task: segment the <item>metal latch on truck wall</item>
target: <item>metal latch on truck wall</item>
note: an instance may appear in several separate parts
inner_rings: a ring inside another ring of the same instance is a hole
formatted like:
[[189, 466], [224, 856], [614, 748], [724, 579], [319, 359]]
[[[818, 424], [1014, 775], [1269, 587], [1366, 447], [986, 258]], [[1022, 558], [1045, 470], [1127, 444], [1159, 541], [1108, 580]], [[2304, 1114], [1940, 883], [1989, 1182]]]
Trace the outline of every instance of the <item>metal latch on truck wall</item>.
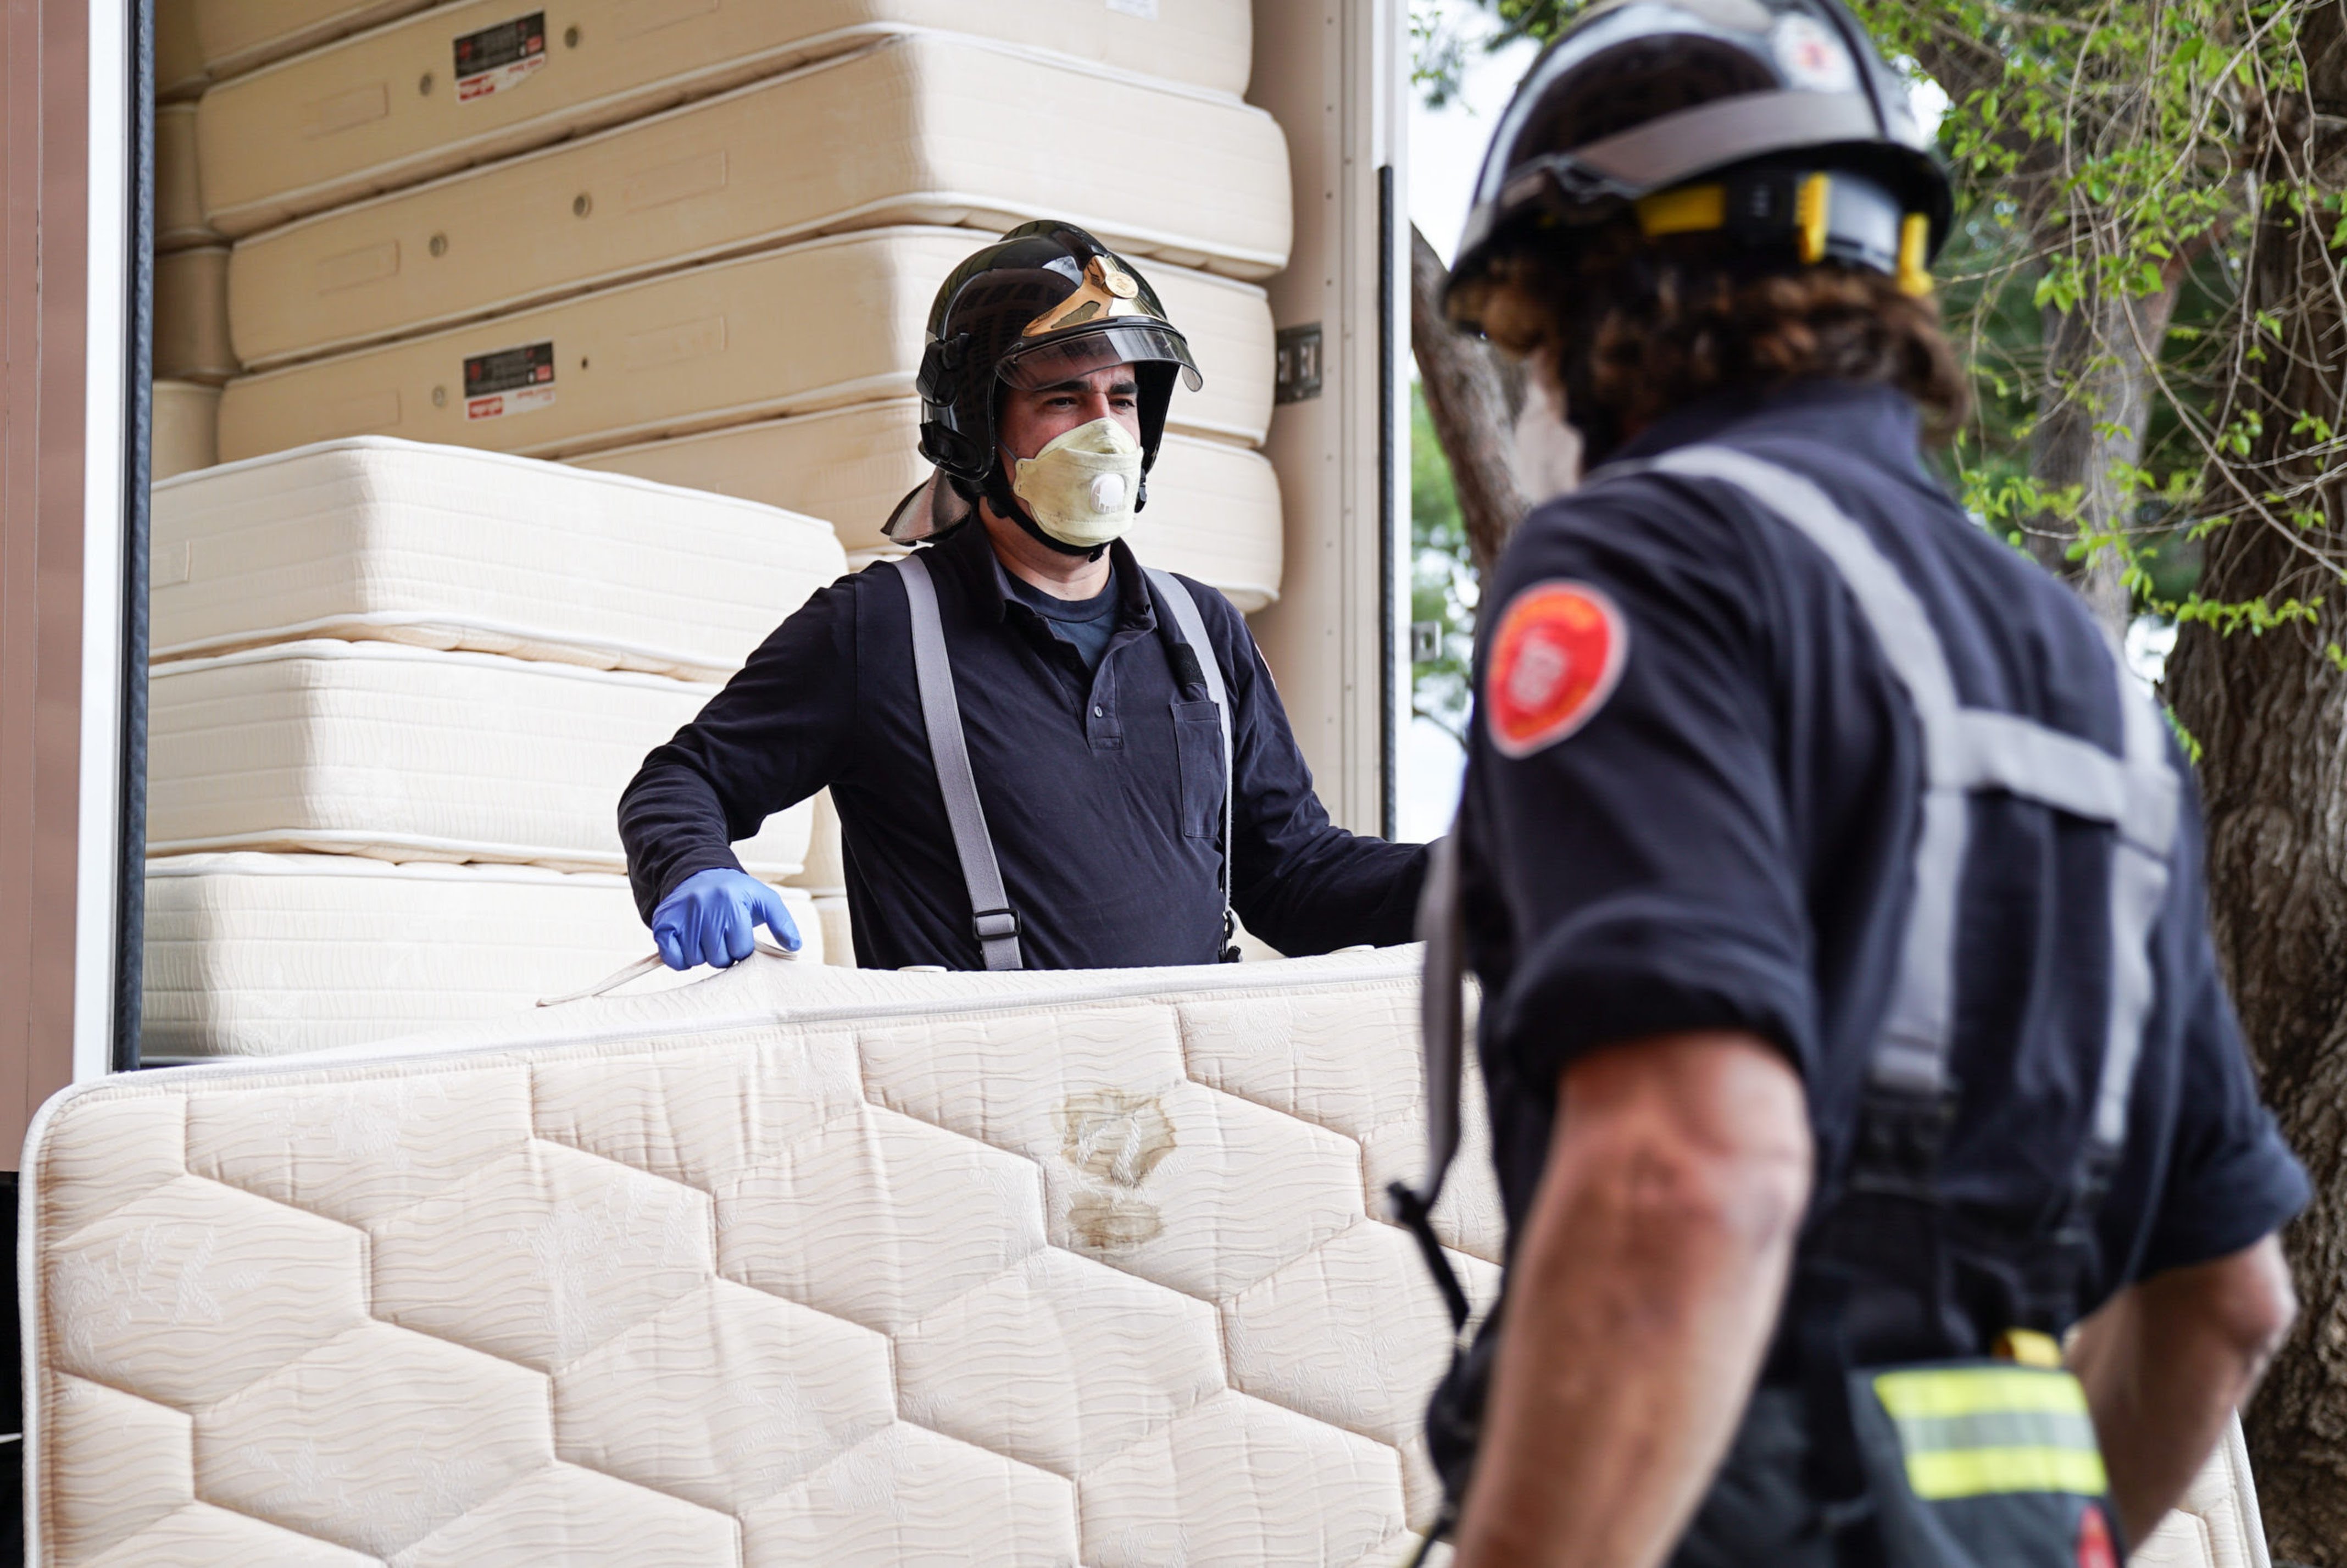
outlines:
[[1319, 397], [1322, 388], [1322, 353], [1323, 331], [1321, 323], [1314, 323], [1281, 329], [1276, 333], [1276, 404], [1285, 405]]

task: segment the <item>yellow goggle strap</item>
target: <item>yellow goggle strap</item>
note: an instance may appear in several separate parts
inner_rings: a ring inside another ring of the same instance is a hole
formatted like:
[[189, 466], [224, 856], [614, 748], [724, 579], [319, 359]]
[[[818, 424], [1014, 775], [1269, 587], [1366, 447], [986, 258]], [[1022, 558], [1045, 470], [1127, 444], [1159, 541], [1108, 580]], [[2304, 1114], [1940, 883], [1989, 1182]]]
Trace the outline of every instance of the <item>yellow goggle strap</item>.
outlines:
[[[1730, 187], [1724, 182], [1679, 186], [1639, 199], [1633, 206], [1644, 234], [1651, 240], [1675, 234], [1717, 231], [1729, 227]], [[1789, 240], [1803, 264], [1815, 264], [1829, 258], [1835, 237], [1836, 185], [1831, 174], [1819, 170], [1801, 177], [1793, 189], [1792, 210], [1772, 225], [1764, 215], [1754, 226]], [[1929, 219], [1922, 213], [1900, 216], [1894, 264], [1890, 268], [1901, 290], [1914, 295], [1929, 294], [1932, 286], [1926, 262], [1930, 233]], [[1877, 241], [1870, 245], [1848, 248], [1880, 252], [1888, 248], [1871, 205], [1881, 193], [1870, 182], [1852, 181], [1855, 211], [1844, 214], [1847, 220], [1871, 218]]]
[[1635, 203], [1642, 231], [1649, 239], [1677, 233], [1714, 231], [1726, 227], [1726, 187], [1718, 183], [1673, 188], [1645, 198]]
[[1922, 213], [1907, 214], [1902, 220], [1897, 280], [1901, 291], [1917, 297], [1928, 296], [1933, 290], [1933, 280], [1928, 269], [1929, 220]]

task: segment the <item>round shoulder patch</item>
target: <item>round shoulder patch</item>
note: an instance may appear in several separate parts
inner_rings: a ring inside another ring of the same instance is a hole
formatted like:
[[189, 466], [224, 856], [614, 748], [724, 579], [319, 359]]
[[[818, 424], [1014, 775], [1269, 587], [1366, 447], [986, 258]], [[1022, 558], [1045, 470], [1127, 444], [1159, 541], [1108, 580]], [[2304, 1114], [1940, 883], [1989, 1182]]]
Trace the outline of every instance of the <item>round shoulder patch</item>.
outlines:
[[1486, 670], [1484, 699], [1487, 729], [1494, 747], [1510, 759], [1522, 758], [1571, 735], [1597, 713], [1617, 685], [1627, 653], [1629, 629], [1611, 597], [1588, 583], [1552, 579], [1525, 588], [1508, 603], [1501, 616]]

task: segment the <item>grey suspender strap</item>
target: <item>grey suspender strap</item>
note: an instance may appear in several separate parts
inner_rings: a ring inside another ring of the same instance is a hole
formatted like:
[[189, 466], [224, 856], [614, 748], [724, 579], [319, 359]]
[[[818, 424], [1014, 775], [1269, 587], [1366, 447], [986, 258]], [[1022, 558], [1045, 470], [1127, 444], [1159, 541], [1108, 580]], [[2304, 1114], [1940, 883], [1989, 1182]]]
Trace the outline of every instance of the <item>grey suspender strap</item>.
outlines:
[[905, 582], [909, 608], [917, 684], [932, 758], [973, 912], [972, 928], [988, 970], [1016, 970], [1022, 968], [1017, 915], [1010, 909], [969, 760], [935, 585], [918, 552], [894, 561]]
[[[1728, 484], [1809, 539], [1840, 572], [1916, 712], [1924, 743], [1925, 795], [1914, 857], [1913, 899], [1898, 980], [1869, 1073], [1875, 1087], [1920, 1096], [1950, 1094], [1957, 904], [1969, 835], [1969, 795], [1999, 790], [2116, 829], [2110, 887], [2111, 971], [2105, 1042], [2086, 1157], [2107, 1167], [2123, 1148], [2133, 1087], [2155, 989], [2149, 938], [2166, 899], [2182, 790], [2162, 739], [2160, 716], [2134, 685], [2115, 646], [2108, 651], [2123, 717], [2123, 755], [2024, 717], [1962, 705], [1934, 627], [1918, 597], [1860, 526], [1807, 478], [1730, 447], [1696, 446], [1593, 476], [1592, 484], [1641, 471]], [[1427, 940], [1424, 1009], [1430, 1173], [1418, 1189], [1394, 1188], [1398, 1211], [1431, 1207], [1457, 1147], [1462, 959], [1458, 942], [1457, 876], [1430, 865], [1419, 927]]]
[[1234, 805], [1234, 761], [1231, 711], [1218, 659], [1207, 636], [1197, 604], [1185, 585], [1167, 570], [1146, 567], [1144, 572], [1170, 610], [1181, 639], [1197, 656], [1201, 677], [1217, 714], [1223, 754], [1224, 778], [1219, 884], [1224, 904], [1224, 917], [1217, 946], [1229, 941], [1234, 928], [1231, 908]]

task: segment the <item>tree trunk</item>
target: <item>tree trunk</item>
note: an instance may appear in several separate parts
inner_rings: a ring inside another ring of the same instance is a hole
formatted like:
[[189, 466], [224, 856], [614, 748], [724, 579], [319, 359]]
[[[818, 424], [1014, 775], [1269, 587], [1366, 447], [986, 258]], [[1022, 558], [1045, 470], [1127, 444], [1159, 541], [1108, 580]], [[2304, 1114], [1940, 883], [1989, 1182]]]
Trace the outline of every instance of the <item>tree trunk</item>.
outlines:
[[[2202, 591], [2219, 601], [2325, 598], [2316, 620], [2221, 636], [2199, 624], [2185, 628], [2171, 662], [2168, 690], [2180, 721], [2201, 746], [2213, 930], [2267, 1099], [2313, 1180], [2313, 1204], [2284, 1235], [2304, 1308], [2298, 1327], [2247, 1414], [2265, 1520], [2277, 1562], [2347, 1568], [2347, 681], [2323, 654], [2325, 644], [2347, 640], [2337, 562], [2347, 541], [2347, 475], [2295, 453], [2308, 438], [2291, 428], [2302, 410], [2347, 427], [2347, 315], [2339, 290], [2340, 257], [2329, 249], [2330, 213], [2302, 221], [2280, 200], [2261, 209], [2245, 309], [2270, 313], [2283, 333], [2229, 390], [2237, 405], [2259, 414], [2263, 430], [2246, 456], [2209, 475], [2210, 505], [2237, 514], [2209, 538]], [[2272, 103], [2264, 179], [2313, 179], [2326, 191], [2347, 190], [2347, 159], [2315, 137], [2335, 143], [2347, 102], [2347, 57], [2337, 0], [2326, 0], [2303, 13], [2311, 94]], [[2252, 501], [2300, 483], [2316, 487], [2297, 502], [2320, 515], [2306, 527]]]
[[1529, 505], [1514, 473], [1511, 436], [1520, 396], [1512, 392], [1512, 370], [1489, 343], [1454, 330], [1444, 318], [1440, 302], [1449, 272], [1414, 223], [1411, 230], [1411, 341], [1430, 420], [1450, 466], [1474, 565], [1479, 574], [1488, 571]]
[[2027, 537], [2030, 548], [2042, 563], [2071, 583], [2097, 620], [2122, 637], [2132, 616], [2131, 595], [2122, 580], [2123, 564], [2107, 549], [2074, 560], [2068, 550], [2084, 531], [2096, 536], [2130, 526], [2137, 497], [2134, 483], [2120, 473], [2139, 462], [2151, 410], [2152, 370], [2178, 297], [2178, 282], [2171, 281], [2157, 294], [2116, 298], [2096, 286], [2067, 313], [2047, 306], [2043, 315], [2047, 363], [2033, 451], [2032, 477], [2048, 489], [2079, 488], [2076, 518], [2046, 516], [2033, 521]]

